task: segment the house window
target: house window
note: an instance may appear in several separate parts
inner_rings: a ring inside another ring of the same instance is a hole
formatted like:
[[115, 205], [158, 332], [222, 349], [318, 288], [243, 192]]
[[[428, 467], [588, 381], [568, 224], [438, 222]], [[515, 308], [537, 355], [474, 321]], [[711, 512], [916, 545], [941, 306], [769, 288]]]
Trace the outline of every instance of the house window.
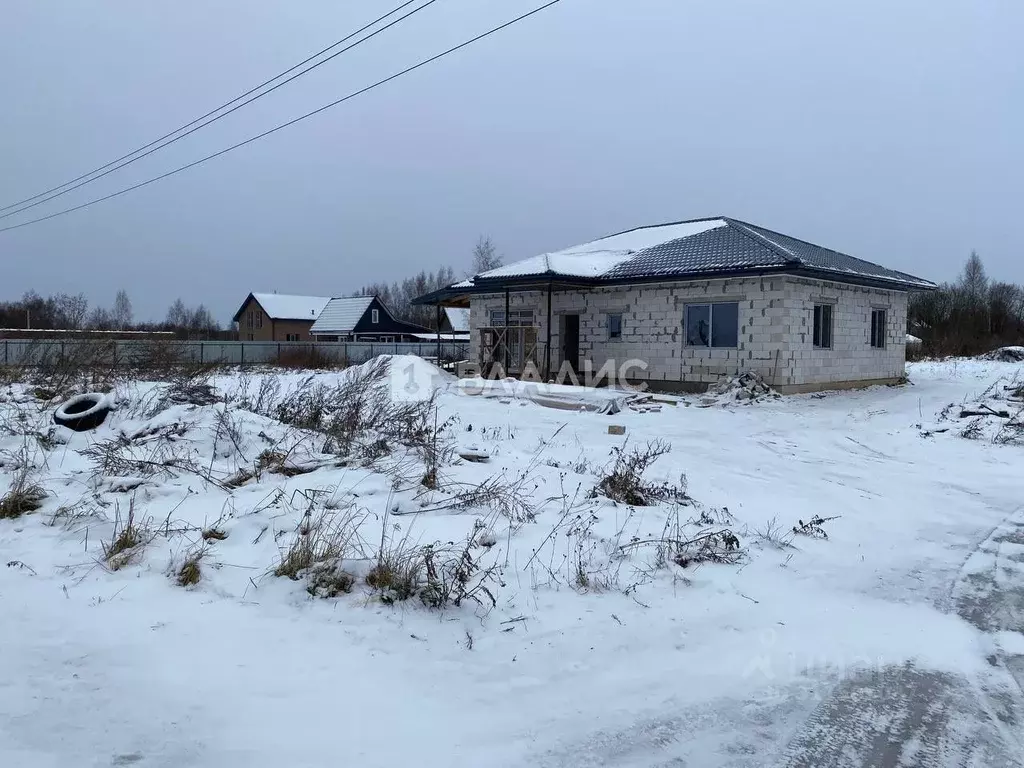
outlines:
[[287, 333], [286, 336], [286, 341], [291, 342], [296, 342], [300, 340], [298, 333]]
[[611, 340], [619, 340], [622, 336], [622, 314], [608, 314], [608, 338]]
[[719, 348], [734, 348], [738, 346], [738, 303], [695, 304], [687, 306], [685, 314], [685, 334], [687, 346]]
[[813, 310], [813, 347], [820, 349], [832, 349], [833, 323], [833, 309], [832, 305], [824, 304], [815, 304]]
[[374, 325], [379, 323], [379, 309], [371, 309], [371, 321]]
[[254, 327], [254, 312], [250, 309], [247, 315], [247, 325], [250, 329]]
[[874, 348], [885, 348], [886, 326], [887, 313], [885, 309], [874, 309], [871, 313], [871, 324], [870, 345]]
[[[534, 314], [533, 310], [509, 310], [508, 325], [514, 327], [530, 327], [534, 325]], [[491, 320], [491, 327], [505, 327], [505, 310], [491, 310], [490, 316]]]
[[257, 327], [262, 329], [263, 325], [263, 314], [261, 311], [257, 316]]

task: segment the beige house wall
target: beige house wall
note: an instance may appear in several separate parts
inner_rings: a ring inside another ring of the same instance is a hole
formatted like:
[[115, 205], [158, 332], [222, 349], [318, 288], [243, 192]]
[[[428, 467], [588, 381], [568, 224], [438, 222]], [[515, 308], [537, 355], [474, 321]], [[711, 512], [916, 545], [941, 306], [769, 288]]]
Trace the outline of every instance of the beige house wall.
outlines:
[[313, 324], [313, 320], [272, 320], [256, 299], [250, 299], [244, 307], [238, 321], [238, 332], [240, 341], [288, 341], [289, 334], [298, 334], [298, 341], [313, 341], [312, 337], [309, 332]]

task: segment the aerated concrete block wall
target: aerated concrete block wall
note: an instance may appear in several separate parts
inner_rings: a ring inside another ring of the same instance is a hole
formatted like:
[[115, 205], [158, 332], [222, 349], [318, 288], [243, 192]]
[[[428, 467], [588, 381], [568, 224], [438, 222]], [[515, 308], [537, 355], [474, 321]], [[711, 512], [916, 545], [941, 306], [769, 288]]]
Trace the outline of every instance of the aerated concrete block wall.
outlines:
[[[560, 315], [580, 314], [580, 358], [598, 368], [613, 359], [617, 367], [631, 360], [646, 361], [646, 369], [630, 368], [629, 378], [644, 379], [663, 388], [701, 389], [721, 378], [755, 370], [780, 391], [803, 391], [862, 383], [893, 381], [903, 375], [907, 297], [904, 293], [787, 276], [596, 288], [585, 291], [557, 292], [552, 295], [552, 368], [556, 371], [561, 362]], [[735, 301], [739, 310], [739, 336], [736, 348], [723, 349], [685, 346], [683, 324], [686, 304]], [[505, 309], [504, 293], [474, 297], [471, 303], [472, 359], [479, 359], [479, 339], [475, 329], [489, 324], [491, 309]], [[541, 291], [510, 294], [510, 309], [533, 309], [541, 345], [546, 339], [547, 295]], [[833, 348], [814, 349], [812, 342], [814, 304], [825, 303], [833, 306]], [[880, 350], [870, 346], [871, 309], [887, 309], [886, 346]], [[614, 341], [608, 338], [608, 314], [622, 314], [622, 339]]]

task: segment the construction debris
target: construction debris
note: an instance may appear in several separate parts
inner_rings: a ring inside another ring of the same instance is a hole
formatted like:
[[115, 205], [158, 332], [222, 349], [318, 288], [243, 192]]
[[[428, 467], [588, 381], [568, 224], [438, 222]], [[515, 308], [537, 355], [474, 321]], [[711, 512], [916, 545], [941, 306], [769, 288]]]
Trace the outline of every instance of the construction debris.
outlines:
[[717, 404], [722, 401], [723, 396], [731, 395], [731, 399], [739, 401], [748, 402], [769, 398], [780, 398], [779, 394], [770, 388], [759, 373], [752, 371], [747, 371], [733, 377], [726, 378], [709, 388], [708, 395], [701, 400], [701, 404], [706, 406]]

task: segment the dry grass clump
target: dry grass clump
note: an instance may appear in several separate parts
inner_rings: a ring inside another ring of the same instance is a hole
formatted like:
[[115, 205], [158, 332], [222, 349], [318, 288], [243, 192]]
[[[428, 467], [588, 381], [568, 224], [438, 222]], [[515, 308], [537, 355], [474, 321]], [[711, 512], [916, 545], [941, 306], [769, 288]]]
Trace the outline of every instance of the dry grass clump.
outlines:
[[625, 446], [616, 449], [616, 458], [610, 467], [606, 467], [591, 496], [601, 494], [612, 500], [634, 506], [648, 506], [665, 502], [685, 503], [689, 501], [685, 475], [681, 476], [678, 484], [674, 485], [668, 482], [654, 483], [645, 480], [643, 474], [657, 459], [671, 451], [671, 445], [660, 441], [650, 441], [643, 447], [635, 447], [628, 452]]
[[0, 499], [0, 519], [13, 519], [41, 508], [43, 500], [47, 497], [46, 491], [37, 483], [32, 480], [30, 466], [25, 465], [17, 472], [10, 488]]
[[434, 403], [432, 398], [413, 401], [396, 401], [392, 399], [390, 389], [390, 359], [378, 358], [348, 372], [339, 385], [331, 387], [308, 380], [293, 393], [277, 404], [266, 414], [288, 425], [322, 433], [328, 437], [324, 450], [349, 455], [364, 439], [378, 440], [377, 448], [399, 445], [415, 448], [434, 442]]
[[199, 583], [202, 577], [202, 561], [208, 553], [208, 546], [206, 542], [202, 542], [188, 550], [182, 563], [176, 572], [175, 580], [178, 585], [184, 587], [192, 587]]
[[311, 507], [306, 511], [289, 546], [282, 552], [280, 560], [273, 572], [275, 576], [299, 580], [313, 568], [328, 565], [334, 566], [353, 554], [358, 536], [358, 528], [364, 516], [363, 512], [348, 507], [341, 510], [335, 510], [324, 508], [315, 513]]
[[389, 545], [383, 540], [376, 562], [366, 575], [365, 583], [380, 596], [381, 601], [387, 604], [408, 600], [417, 594], [424, 581], [425, 562], [422, 552], [417, 548], [410, 545], [407, 536], [399, 541]]
[[127, 517], [122, 520], [119, 513], [116, 517], [113, 531], [110, 543], [103, 543], [103, 559], [110, 570], [116, 571], [132, 563], [154, 536], [147, 525], [136, 520], [133, 499], [130, 505]]

